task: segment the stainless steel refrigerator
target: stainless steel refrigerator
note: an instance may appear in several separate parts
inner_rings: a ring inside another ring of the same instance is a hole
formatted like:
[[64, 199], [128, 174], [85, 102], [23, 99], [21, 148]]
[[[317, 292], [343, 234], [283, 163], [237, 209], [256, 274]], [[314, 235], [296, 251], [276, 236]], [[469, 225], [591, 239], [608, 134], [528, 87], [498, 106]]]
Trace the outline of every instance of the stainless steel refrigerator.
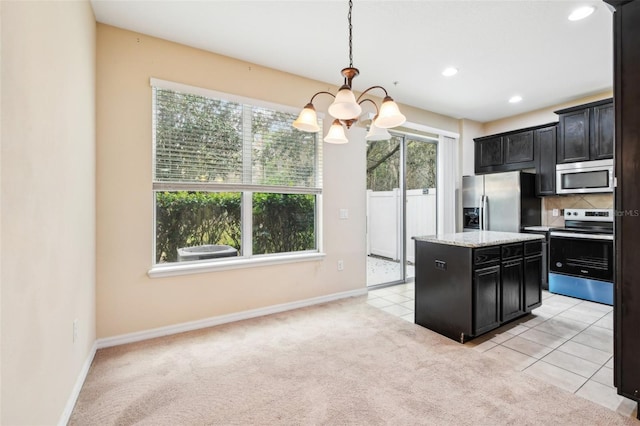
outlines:
[[541, 199], [535, 196], [535, 174], [519, 171], [472, 176], [463, 176], [463, 187], [462, 191], [463, 203], [463, 231], [471, 231], [486, 230], [508, 232], [520, 232], [524, 226], [535, 226], [541, 224]]

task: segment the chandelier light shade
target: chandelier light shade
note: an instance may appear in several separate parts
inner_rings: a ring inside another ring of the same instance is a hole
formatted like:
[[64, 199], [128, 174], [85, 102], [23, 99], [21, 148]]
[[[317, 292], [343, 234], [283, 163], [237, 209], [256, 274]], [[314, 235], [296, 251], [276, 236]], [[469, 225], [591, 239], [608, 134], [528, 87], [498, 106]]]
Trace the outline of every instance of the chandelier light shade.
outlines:
[[343, 85], [338, 92], [333, 103], [329, 106], [328, 111], [331, 116], [343, 120], [351, 119], [355, 117], [359, 117], [362, 111], [361, 106], [356, 101], [355, 96], [349, 87], [345, 85]]
[[338, 119], [335, 119], [332, 124], [329, 131], [324, 139], [325, 142], [335, 144], [345, 144], [349, 142], [345, 134], [343, 125], [341, 123]]
[[[351, 20], [353, 1], [349, 0], [348, 24], [349, 34], [349, 67], [342, 69], [341, 73], [344, 78], [344, 82], [336, 95], [325, 91], [315, 93], [294, 122], [293, 126], [300, 130], [308, 132], [319, 132], [316, 112], [312, 102], [316, 96], [322, 94], [327, 94], [334, 97], [334, 102], [328, 107], [328, 112], [334, 119], [330, 129], [324, 140], [328, 143], [343, 144], [348, 142], [345, 134], [344, 127], [348, 129], [359, 119], [362, 112], [362, 103], [367, 102], [372, 103], [376, 110], [376, 117], [371, 123], [366, 140], [381, 140], [390, 139], [391, 135], [386, 129], [402, 125], [406, 120], [405, 116], [401, 113], [397, 105], [382, 86], [372, 86], [363, 91], [357, 99], [352, 89], [352, 80], [359, 75], [359, 70], [353, 67], [352, 40], [352, 24]], [[371, 99], [363, 97], [373, 89], [381, 89], [384, 93], [384, 98], [379, 110], [376, 103]]]
[[293, 126], [298, 129], [307, 132], [316, 132], [320, 131], [318, 123], [316, 111], [312, 103], [308, 103], [300, 113], [297, 119], [293, 122]]
[[381, 105], [377, 120], [376, 121], [376, 126], [387, 129], [398, 126], [402, 124], [406, 121], [406, 117], [402, 114], [401, 114], [397, 105], [390, 96], [386, 96], [383, 101]]
[[365, 138], [368, 141], [376, 141], [387, 140], [391, 139], [391, 135], [386, 128], [383, 128], [376, 126], [375, 121], [377, 116], [372, 119], [369, 130]]

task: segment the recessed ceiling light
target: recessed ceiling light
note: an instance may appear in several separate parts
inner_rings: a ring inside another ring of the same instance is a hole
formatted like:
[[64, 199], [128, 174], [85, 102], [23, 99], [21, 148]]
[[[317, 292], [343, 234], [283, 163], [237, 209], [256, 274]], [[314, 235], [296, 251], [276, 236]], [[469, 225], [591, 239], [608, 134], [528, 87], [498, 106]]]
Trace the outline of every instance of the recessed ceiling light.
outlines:
[[571, 21], [575, 21], [583, 19], [589, 16], [595, 11], [595, 7], [591, 6], [584, 6], [576, 9], [572, 11], [568, 18]]
[[509, 99], [509, 103], [517, 103], [521, 101], [522, 101], [523, 98], [521, 96], [517, 95], [513, 96]]
[[458, 69], [454, 67], [448, 67], [442, 71], [442, 75], [447, 77], [452, 76], [458, 73]]

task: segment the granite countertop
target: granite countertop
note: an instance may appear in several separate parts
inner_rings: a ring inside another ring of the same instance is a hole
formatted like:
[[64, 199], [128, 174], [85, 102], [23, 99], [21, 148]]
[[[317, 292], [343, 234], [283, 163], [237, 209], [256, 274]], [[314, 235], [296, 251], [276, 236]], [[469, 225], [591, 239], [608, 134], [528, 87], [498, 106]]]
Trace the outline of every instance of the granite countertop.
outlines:
[[414, 240], [428, 242], [474, 248], [520, 242], [538, 240], [543, 240], [545, 237], [539, 234], [517, 233], [490, 231], [476, 231], [474, 232], [466, 232], [424, 236], [417, 236], [413, 237]]
[[551, 227], [547, 226], [527, 226], [523, 228], [524, 230], [539, 231], [549, 231]]

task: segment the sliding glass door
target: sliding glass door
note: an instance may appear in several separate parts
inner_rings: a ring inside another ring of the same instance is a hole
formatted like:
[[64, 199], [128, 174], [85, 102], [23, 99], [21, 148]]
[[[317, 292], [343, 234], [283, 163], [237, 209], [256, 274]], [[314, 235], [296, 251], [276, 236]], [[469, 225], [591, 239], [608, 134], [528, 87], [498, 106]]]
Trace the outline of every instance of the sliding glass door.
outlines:
[[370, 286], [403, 281], [404, 277], [402, 267], [402, 246], [400, 242], [402, 233], [401, 184], [401, 150], [404, 140], [400, 137], [394, 136], [390, 139], [382, 141], [367, 141], [367, 285]]
[[411, 237], [436, 234], [437, 205], [436, 200], [436, 184], [437, 144], [432, 141], [408, 137], [404, 140], [406, 144], [405, 157], [405, 185], [406, 191], [405, 214], [405, 279], [414, 279], [415, 245]]
[[393, 133], [389, 140], [367, 142], [367, 286], [386, 285], [405, 282], [414, 278], [414, 250], [412, 236], [434, 234], [436, 227], [436, 187], [437, 139], [426, 136], [420, 137]]

